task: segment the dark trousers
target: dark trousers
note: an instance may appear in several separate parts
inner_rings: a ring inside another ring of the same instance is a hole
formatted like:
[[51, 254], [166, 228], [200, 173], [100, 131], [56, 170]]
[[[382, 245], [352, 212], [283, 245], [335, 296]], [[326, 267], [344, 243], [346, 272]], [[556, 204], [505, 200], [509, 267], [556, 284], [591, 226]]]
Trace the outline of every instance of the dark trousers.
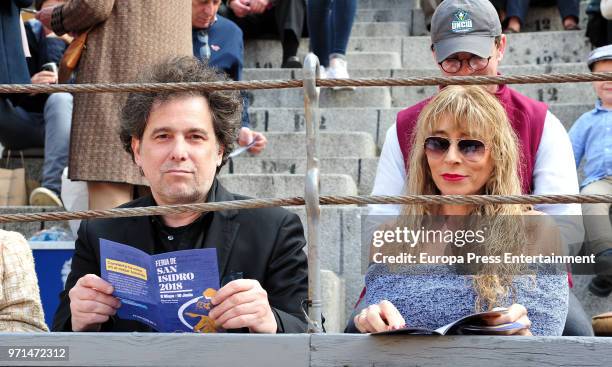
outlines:
[[61, 187], [61, 175], [68, 162], [68, 158], [73, 101], [72, 95], [68, 93], [52, 93], [45, 103], [43, 112], [30, 112], [21, 107], [14, 105], [12, 101], [4, 98], [0, 98], [0, 142], [6, 149], [17, 150], [39, 147], [44, 147], [44, 159], [42, 179], [41, 185], [59, 194]]
[[606, 19], [599, 13], [589, 13], [589, 18], [587, 26], [586, 35], [589, 39], [594, 47], [600, 47], [605, 46], [612, 43], [612, 22]]
[[594, 334], [590, 318], [587, 316], [580, 302], [576, 297], [571, 289], [569, 290], [568, 314], [562, 336], [593, 336]]
[[579, 16], [579, 0], [511, 0], [506, 2], [506, 18], [515, 17], [519, 18], [521, 24], [524, 24], [529, 7], [530, 6], [551, 6], [556, 4], [558, 6], [561, 18], [564, 19], [569, 16], [574, 17], [578, 22]]
[[308, 0], [308, 25], [310, 36], [310, 41], [311, 49], [317, 56], [322, 66], [328, 67], [331, 54], [346, 55], [347, 47], [357, 8], [357, 0]]
[[285, 31], [290, 31], [294, 34], [296, 39], [299, 40], [303, 34], [306, 15], [306, 5], [305, 0], [283, 0], [277, 2], [272, 8], [261, 14], [255, 15], [250, 15], [243, 18], [236, 17], [230, 8], [226, 7], [223, 14], [237, 24], [243, 32], [245, 38], [261, 38], [265, 36], [276, 35], [283, 43], [284, 39]]

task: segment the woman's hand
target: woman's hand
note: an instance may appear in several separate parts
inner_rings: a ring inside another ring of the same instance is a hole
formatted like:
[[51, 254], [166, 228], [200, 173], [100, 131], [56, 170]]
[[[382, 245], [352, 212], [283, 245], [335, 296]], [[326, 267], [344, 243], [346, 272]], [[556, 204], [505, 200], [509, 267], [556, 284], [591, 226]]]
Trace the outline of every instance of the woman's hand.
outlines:
[[362, 333], [368, 333], [388, 331], [405, 327], [405, 321], [400, 313], [392, 303], [386, 300], [380, 301], [380, 303], [368, 306], [355, 316], [354, 321], [356, 328]]
[[525, 326], [521, 329], [509, 330], [503, 334], [507, 335], [533, 336], [530, 330], [531, 322], [528, 317], [526, 308], [520, 304], [514, 304], [509, 307], [507, 312], [499, 316], [490, 318], [486, 318], [484, 319], [487, 325], [491, 325], [491, 326], [504, 324], [516, 322]]

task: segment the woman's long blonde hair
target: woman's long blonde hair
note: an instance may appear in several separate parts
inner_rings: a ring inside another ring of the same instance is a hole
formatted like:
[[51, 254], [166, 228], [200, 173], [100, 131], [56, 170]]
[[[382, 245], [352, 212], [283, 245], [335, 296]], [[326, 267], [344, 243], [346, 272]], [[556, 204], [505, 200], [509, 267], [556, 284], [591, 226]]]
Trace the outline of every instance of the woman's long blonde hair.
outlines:
[[[505, 110], [497, 99], [482, 87], [474, 86], [448, 86], [440, 91], [421, 112], [412, 138], [411, 153], [407, 168], [407, 180], [404, 192], [409, 195], [419, 194], [430, 195], [441, 194], [433, 180], [424, 149], [425, 139], [433, 134], [444, 119], [448, 119], [458, 129], [472, 138], [484, 141], [494, 162], [492, 174], [483, 189], [482, 194], [493, 195], [521, 195], [521, 183], [519, 175], [519, 144], [515, 133], [510, 124]], [[486, 244], [486, 254], [500, 254], [521, 248], [527, 239], [515, 231], [522, 232], [522, 227], [515, 218], [530, 208], [523, 205], [509, 205], [487, 204], [480, 206], [474, 206], [471, 214], [494, 218]], [[513, 274], [518, 274], [520, 265], [508, 264], [498, 264], [492, 269], [488, 266], [472, 278], [477, 295], [476, 306], [477, 312], [486, 304], [490, 309], [508, 295], [512, 285]], [[440, 205], [404, 205], [402, 215], [414, 217], [440, 214]]]

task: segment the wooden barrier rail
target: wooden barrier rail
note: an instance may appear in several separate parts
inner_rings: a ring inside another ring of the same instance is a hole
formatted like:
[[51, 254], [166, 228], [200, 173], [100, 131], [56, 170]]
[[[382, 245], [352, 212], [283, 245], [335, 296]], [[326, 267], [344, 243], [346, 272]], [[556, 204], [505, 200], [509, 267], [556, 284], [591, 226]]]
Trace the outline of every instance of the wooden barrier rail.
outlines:
[[[368, 335], [336, 334], [250, 335], [228, 334], [89, 333], [4, 334], [0, 334], [0, 365], [81, 366], [308, 366], [518, 366], [609, 366], [612, 353], [612, 338], [592, 337], [543, 337], [453, 336], [444, 337], [392, 336], [378, 337]], [[27, 360], [20, 357], [8, 358], [9, 349], [14, 354], [17, 349], [20, 355], [36, 348], [56, 349], [67, 348], [64, 360], [43, 359]]]

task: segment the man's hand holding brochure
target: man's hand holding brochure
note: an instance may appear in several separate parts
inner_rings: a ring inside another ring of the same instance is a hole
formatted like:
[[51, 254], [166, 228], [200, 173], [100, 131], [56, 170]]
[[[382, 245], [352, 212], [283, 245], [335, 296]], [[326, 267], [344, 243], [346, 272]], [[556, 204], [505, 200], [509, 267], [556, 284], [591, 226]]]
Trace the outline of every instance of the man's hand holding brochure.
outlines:
[[150, 255], [133, 247], [106, 240], [100, 238], [101, 277], [114, 286], [113, 293], [121, 302], [121, 306], [117, 309], [117, 316], [123, 319], [137, 320], [161, 332], [216, 332], [217, 328], [214, 321], [209, 318], [209, 311], [213, 308], [212, 299], [219, 288], [219, 278], [216, 249], [198, 249], [169, 252], [155, 255]]

